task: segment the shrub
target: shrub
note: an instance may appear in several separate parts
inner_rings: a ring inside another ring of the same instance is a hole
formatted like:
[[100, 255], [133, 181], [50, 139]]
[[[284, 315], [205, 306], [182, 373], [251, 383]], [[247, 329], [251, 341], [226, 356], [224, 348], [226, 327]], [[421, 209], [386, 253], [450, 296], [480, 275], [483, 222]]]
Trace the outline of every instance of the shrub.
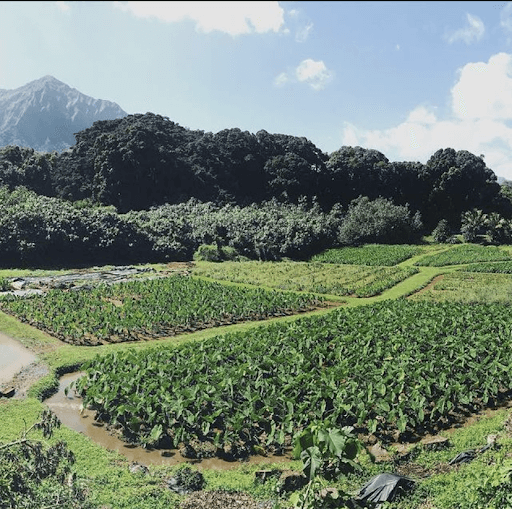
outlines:
[[11, 287], [10, 283], [8, 279], [4, 277], [0, 277], [0, 291], [7, 291], [11, 289]]
[[69, 450], [65, 442], [60, 441], [53, 445], [37, 440], [28, 437], [29, 433], [37, 429], [42, 430], [43, 436], [46, 440], [52, 436], [54, 429], [60, 426], [60, 420], [49, 410], [44, 410], [39, 421], [23, 432], [19, 439], [6, 443], [0, 443], [0, 508], [31, 508], [58, 507], [64, 509], [92, 509], [92, 504], [88, 501], [86, 491], [81, 487], [72, 470], [75, 459], [73, 452]]
[[235, 261], [239, 259], [239, 256], [237, 252], [233, 247], [229, 246], [219, 246], [215, 244], [202, 244], [197, 250], [194, 254], [194, 261], [207, 261], [212, 262], [231, 261]]
[[447, 242], [451, 235], [451, 230], [449, 226], [448, 221], [442, 218], [432, 232], [433, 237], [436, 242], [443, 243]]

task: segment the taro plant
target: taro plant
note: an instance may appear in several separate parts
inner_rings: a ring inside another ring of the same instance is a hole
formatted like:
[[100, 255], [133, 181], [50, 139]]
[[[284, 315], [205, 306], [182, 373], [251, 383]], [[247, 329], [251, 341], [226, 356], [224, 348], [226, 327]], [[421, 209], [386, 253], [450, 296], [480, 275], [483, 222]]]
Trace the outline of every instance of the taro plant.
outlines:
[[8, 279], [4, 277], [0, 277], [0, 291], [5, 292], [3, 291], [7, 291], [11, 289], [11, 285]]
[[348, 426], [337, 428], [332, 426], [327, 421], [311, 422], [303, 431], [296, 436], [293, 452], [294, 457], [300, 457], [303, 463], [303, 472], [308, 477], [309, 481], [304, 490], [293, 494], [290, 500], [295, 508], [306, 509], [313, 509], [319, 507], [340, 507], [340, 503], [349, 497], [347, 493], [341, 493], [335, 489], [326, 489], [327, 481], [334, 481], [340, 476], [361, 468], [355, 460], [364, 447], [357, 437], [352, 433], [354, 427]]

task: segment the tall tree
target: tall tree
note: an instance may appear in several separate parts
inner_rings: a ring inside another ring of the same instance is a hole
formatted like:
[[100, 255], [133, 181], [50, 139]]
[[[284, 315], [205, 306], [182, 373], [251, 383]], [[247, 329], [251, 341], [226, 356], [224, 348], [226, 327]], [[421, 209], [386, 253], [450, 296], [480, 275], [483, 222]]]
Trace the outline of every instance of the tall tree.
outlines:
[[456, 151], [452, 148], [438, 150], [427, 162], [420, 177], [424, 188], [428, 189], [428, 194], [422, 209], [422, 216], [427, 226], [435, 225], [439, 220], [444, 218], [454, 227], [459, 227], [462, 212], [474, 208], [481, 209], [484, 213], [490, 211], [496, 204], [499, 197], [500, 187], [493, 171], [487, 167], [482, 157], [477, 156], [465, 150]]

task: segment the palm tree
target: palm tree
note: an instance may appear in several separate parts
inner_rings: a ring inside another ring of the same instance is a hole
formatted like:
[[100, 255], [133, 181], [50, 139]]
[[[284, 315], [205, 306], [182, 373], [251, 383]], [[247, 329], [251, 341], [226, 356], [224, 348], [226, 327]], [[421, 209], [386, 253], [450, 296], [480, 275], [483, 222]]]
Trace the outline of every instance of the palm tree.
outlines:
[[465, 242], [474, 242], [477, 236], [483, 229], [486, 224], [487, 219], [487, 215], [482, 212], [483, 211], [475, 208], [463, 213], [461, 219], [461, 232], [463, 236]]
[[510, 223], [497, 212], [491, 212], [487, 217], [485, 223], [486, 230], [486, 234], [489, 236], [490, 242], [497, 244], [501, 244], [505, 242], [510, 236]]

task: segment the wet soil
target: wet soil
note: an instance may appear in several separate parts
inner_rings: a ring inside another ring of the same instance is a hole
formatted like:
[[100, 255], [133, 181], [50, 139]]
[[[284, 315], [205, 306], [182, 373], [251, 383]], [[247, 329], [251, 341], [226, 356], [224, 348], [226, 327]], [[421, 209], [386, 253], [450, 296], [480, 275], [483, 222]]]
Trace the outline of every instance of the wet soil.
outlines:
[[8, 385], [12, 385], [12, 380], [18, 372], [25, 369], [36, 361], [36, 355], [28, 349], [24, 347], [17, 341], [2, 333], [0, 333], [0, 389], [5, 390]]
[[[227, 470], [241, 466], [241, 461], [226, 461], [219, 458], [204, 458], [200, 460], [185, 459], [178, 450], [170, 449], [149, 449], [127, 443], [105, 424], [95, 420], [96, 412], [83, 408], [82, 400], [70, 386], [75, 381], [83, 374], [79, 372], [63, 375], [60, 379], [59, 390], [44, 402], [57, 416], [63, 425], [87, 436], [96, 443], [106, 449], [118, 452], [130, 461], [150, 465], [167, 465], [171, 466], [186, 463], [195, 464], [199, 469], [222, 470]], [[283, 455], [252, 456], [243, 464], [259, 464], [282, 463], [290, 461], [291, 457], [285, 454]], [[66, 387], [69, 391], [66, 396]]]
[[47, 366], [38, 362], [34, 362], [26, 366], [19, 372], [13, 378], [8, 385], [14, 389], [14, 399], [25, 399], [29, 390], [33, 385], [43, 377], [49, 374], [49, 370]]
[[189, 495], [179, 506], [180, 509], [235, 509], [239, 508], [248, 509], [272, 509], [274, 506], [272, 501], [257, 501], [248, 495], [243, 493], [231, 493], [224, 491], [200, 491]]
[[32, 276], [7, 278], [10, 285], [10, 290], [4, 292], [0, 292], [0, 294], [28, 295], [44, 293], [52, 289], [76, 289], [93, 284], [102, 283], [116, 283], [128, 281], [135, 278], [140, 279], [153, 279], [159, 277], [164, 277], [177, 274], [189, 275], [190, 271], [193, 266], [193, 262], [174, 262], [166, 265], [166, 270], [158, 271], [150, 267], [118, 266], [112, 267], [108, 269], [80, 269], [75, 272], [69, 273], [46, 276]]

